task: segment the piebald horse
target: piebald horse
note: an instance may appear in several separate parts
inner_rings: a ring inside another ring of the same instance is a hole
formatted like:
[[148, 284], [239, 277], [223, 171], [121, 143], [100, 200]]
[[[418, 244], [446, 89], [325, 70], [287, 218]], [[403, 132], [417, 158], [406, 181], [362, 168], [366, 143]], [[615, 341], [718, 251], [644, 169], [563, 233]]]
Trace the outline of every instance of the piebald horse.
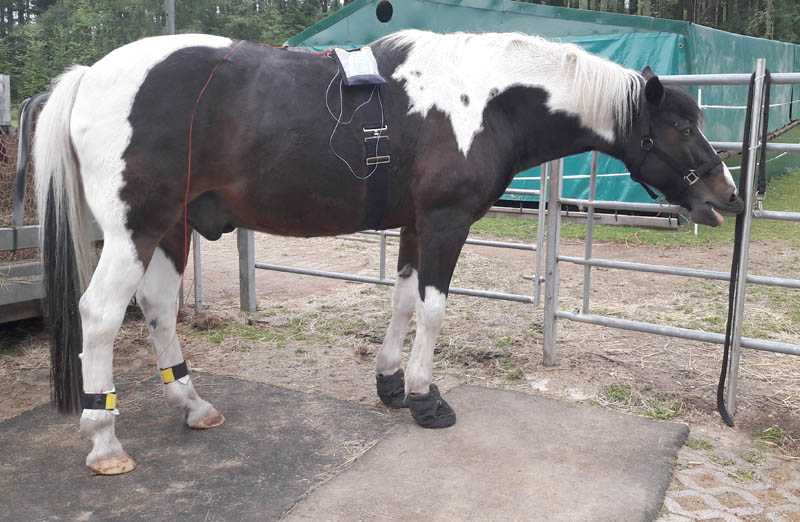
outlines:
[[[408, 408], [420, 427], [441, 428], [455, 424], [456, 415], [431, 382], [434, 344], [443, 322], [450, 279], [470, 227], [498, 199], [518, 171], [567, 155], [597, 150], [624, 161], [634, 178], [687, 209], [695, 222], [715, 226], [722, 223], [721, 211], [738, 213], [744, 209], [731, 175], [699, 128], [702, 113], [693, 99], [680, 90], [664, 86], [648, 68], [640, 74], [568, 45], [519, 34], [437, 34], [408, 29], [370, 44], [385, 83], [377, 93], [373, 87], [341, 88], [338, 63], [330, 54], [298, 52], [213, 36], [191, 34], [148, 38], [118, 48], [90, 67], [73, 66], [56, 81], [39, 119], [34, 139], [34, 158], [43, 243], [47, 312], [53, 324], [52, 371], [54, 401], [60, 412], [81, 412], [80, 431], [93, 442], [85, 464], [97, 474], [123, 474], [136, 466], [115, 435], [116, 397], [112, 371], [113, 343], [130, 300], [135, 296], [146, 318], [169, 403], [177, 407], [190, 427], [202, 429], [221, 425], [225, 417], [194, 390], [176, 335], [176, 296], [187, 259], [187, 230], [196, 229], [212, 240], [238, 226], [284, 236], [329, 236], [373, 229], [402, 228], [392, 318], [376, 364], [377, 395], [389, 407]], [[368, 111], [389, 129], [391, 160], [377, 171], [363, 162]], [[89, 222], [92, 215], [103, 232], [104, 247], [93, 273]], [[414, 312], [417, 317], [416, 335], [405, 373], [401, 367], [401, 348]]]

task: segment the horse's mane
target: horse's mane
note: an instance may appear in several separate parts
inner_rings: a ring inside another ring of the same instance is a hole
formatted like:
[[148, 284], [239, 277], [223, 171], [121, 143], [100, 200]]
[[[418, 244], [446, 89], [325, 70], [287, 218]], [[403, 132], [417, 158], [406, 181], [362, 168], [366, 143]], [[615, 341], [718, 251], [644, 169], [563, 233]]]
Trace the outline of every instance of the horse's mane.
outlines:
[[372, 45], [385, 45], [391, 48], [413, 48], [419, 52], [414, 54], [430, 62], [441, 61], [433, 69], [454, 70], [459, 67], [466, 74], [470, 74], [465, 68], [478, 69], [478, 75], [489, 76], [497, 74], [510, 76], [510, 83], [541, 85], [549, 87], [548, 82], [563, 85], [569, 91], [575, 111], [580, 115], [584, 124], [592, 128], [615, 129], [623, 134], [627, 133], [639, 102], [644, 80], [639, 73], [587, 52], [574, 44], [553, 42], [543, 38], [519, 33], [462, 33], [440, 34], [417, 30], [404, 30], [382, 38]]

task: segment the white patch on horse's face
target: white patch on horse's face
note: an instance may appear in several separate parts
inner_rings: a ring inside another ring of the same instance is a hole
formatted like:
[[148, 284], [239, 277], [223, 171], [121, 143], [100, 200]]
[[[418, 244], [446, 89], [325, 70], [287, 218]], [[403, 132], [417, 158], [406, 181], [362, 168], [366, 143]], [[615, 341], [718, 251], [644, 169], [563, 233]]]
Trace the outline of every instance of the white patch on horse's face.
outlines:
[[[548, 94], [547, 105], [551, 112], [559, 111], [579, 116], [583, 125], [591, 129], [603, 138], [611, 142], [615, 139], [615, 123], [612, 112], [596, 105], [595, 98], [602, 106], [603, 98], [592, 92], [577, 92], [576, 82], [590, 78], [589, 69], [596, 67], [612, 82], [629, 82], [635, 73], [588, 54], [576, 46], [556, 43], [523, 35], [491, 33], [476, 35], [458, 33], [444, 35], [419, 31], [405, 31], [389, 39], [396, 45], [407, 45], [408, 58], [393, 72], [392, 79], [405, 82], [404, 87], [410, 103], [409, 114], [419, 114], [424, 118], [433, 107], [448, 115], [451, 122], [459, 150], [467, 156], [475, 135], [483, 130], [483, 114], [488, 101], [513, 86], [528, 86], [542, 89]], [[613, 94], [607, 94], [605, 100], [619, 103]]]
[[122, 177], [125, 163], [122, 157], [131, 139], [132, 131], [128, 118], [136, 95], [151, 68], [179, 49], [194, 46], [201, 46], [219, 48], [231, 45], [231, 39], [205, 35], [177, 35], [146, 38], [118, 48], [93, 65], [84, 75], [73, 107], [71, 123], [71, 136], [80, 164], [82, 179], [89, 206], [106, 234], [108, 226], [120, 234], [127, 233], [118, 227], [125, 222], [128, 209], [119, 196], [124, 183]]
[[[727, 184], [732, 187], [734, 195], [738, 195], [738, 190], [732, 175], [727, 165], [723, 161], [722, 165], [724, 176]], [[705, 140], [709, 147], [713, 148], [710, 143], [710, 142], [701, 129], [698, 129], [699, 133], [703, 140]]]

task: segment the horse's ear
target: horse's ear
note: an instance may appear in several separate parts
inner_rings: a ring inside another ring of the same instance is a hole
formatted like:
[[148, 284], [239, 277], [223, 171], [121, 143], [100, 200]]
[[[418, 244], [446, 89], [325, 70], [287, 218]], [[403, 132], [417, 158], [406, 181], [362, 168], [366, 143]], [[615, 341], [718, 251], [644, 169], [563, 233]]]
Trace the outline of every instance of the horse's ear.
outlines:
[[655, 106], [660, 106], [664, 98], [664, 87], [657, 76], [653, 76], [646, 80], [645, 89], [645, 97], [649, 103]]
[[656, 76], [655, 74], [649, 65], [647, 65], [642, 71], [642, 76], [647, 80]]

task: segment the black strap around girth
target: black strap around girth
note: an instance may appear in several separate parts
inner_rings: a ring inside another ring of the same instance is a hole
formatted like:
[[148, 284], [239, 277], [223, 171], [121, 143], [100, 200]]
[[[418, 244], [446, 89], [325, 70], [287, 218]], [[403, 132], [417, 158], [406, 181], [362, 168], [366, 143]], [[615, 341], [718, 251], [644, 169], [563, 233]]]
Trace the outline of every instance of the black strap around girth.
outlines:
[[367, 229], [381, 229], [386, 212], [391, 200], [390, 196], [391, 146], [389, 131], [390, 127], [385, 115], [380, 98], [381, 86], [375, 86], [376, 94], [365, 109], [364, 123], [360, 125], [360, 134], [363, 141], [363, 157], [360, 167], [369, 174], [366, 180], [366, 197], [363, 224]]

